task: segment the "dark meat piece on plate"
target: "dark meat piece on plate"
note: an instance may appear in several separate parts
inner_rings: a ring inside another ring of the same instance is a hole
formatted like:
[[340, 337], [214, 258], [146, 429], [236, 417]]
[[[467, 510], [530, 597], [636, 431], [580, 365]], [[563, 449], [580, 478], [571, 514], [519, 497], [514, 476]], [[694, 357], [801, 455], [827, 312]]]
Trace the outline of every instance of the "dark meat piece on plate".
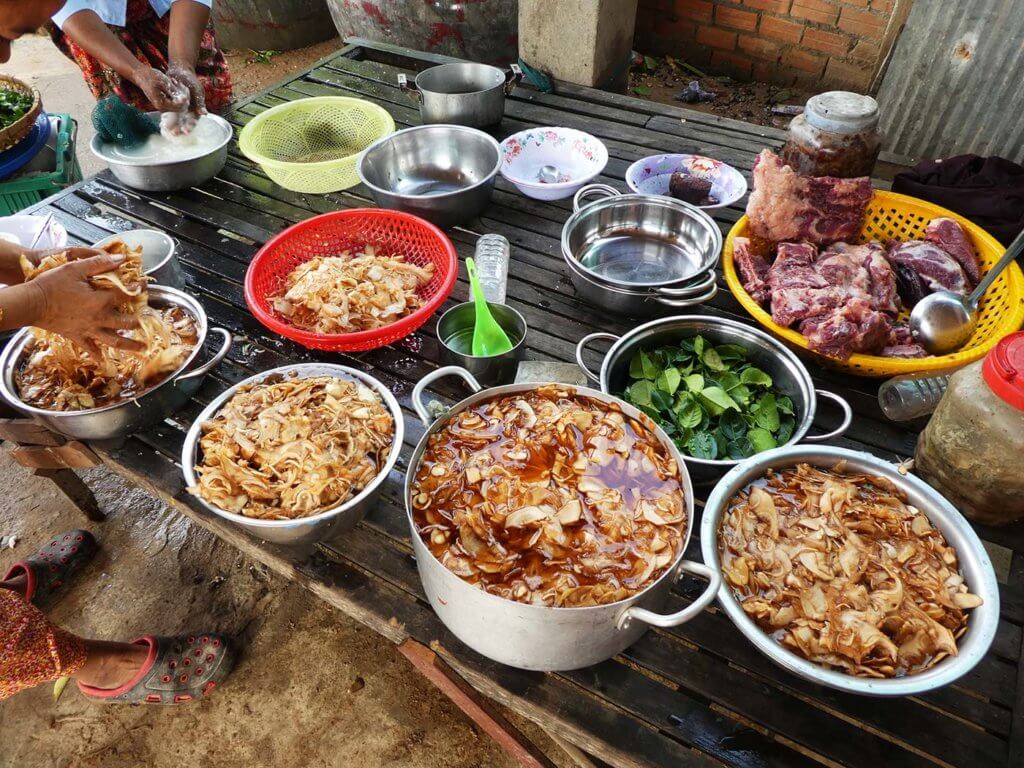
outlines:
[[855, 352], [871, 353], [880, 349], [889, 337], [892, 327], [892, 321], [887, 315], [872, 308], [870, 300], [862, 298], [852, 298], [827, 316], [806, 319], [800, 324], [800, 331], [808, 340], [810, 348], [824, 355], [845, 361]]
[[931, 291], [948, 290], [965, 296], [971, 288], [968, 276], [958, 262], [946, 251], [930, 242], [917, 240], [891, 243], [888, 253], [889, 261], [898, 267], [902, 265], [917, 272]]
[[737, 237], [733, 241], [733, 260], [739, 276], [744, 288], [751, 297], [763, 307], [767, 307], [770, 297], [770, 293], [767, 278], [769, 271], [769, 265], [765, 258], [758, 252], [749, 238]]
[[710, 180], [678, 171], [671, 174], [669, 181], [669, 196], [694, 205], [703, 205], [710, 194], [712, 185]]
[[773, 152], [766, 149], [761, 152], [756, 161], [753, 172], [753, 189], [746, 208], [752, 234], [776, 242], [805, 241], [821, 245], [854, 238], [861, 231], [867, 206], [872, 196], [870, 179], [866, 177], [851, 179], [800, 176]]
[[978, 257], [966, 231], [956, 220], [946, 217], [941, 217], [931, 220], [926, 228], [925, 238], [939, 247], [953, 257], [971, 280], [972, 285], [976, 285], [980, 279], [980, 269]]

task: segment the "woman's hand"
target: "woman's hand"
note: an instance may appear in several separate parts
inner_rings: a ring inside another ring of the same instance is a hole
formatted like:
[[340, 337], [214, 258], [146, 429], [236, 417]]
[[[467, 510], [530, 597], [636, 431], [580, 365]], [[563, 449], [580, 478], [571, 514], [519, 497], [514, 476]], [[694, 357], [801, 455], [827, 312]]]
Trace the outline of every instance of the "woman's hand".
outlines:
[[35, 302], [32, 324], [70, 339], [97, 357], [100, 353], [99, 343], [130, 351], [143, 351], [146, 345], [119, 335], [116, 331], [133, 329], [139, 325], [135, 316], [122, 314], [117, 308], [131, 299], [115, 287], [97, 287], [89, 281], [89, 277], [115, 270], [124, 261], [122, 256], [99, 255], [69, 263], [41, 274], [24, 285], [31, 291]]
[[198, 117], [207, 113], [205, 105], [205, 90], [194, 69], [183, 64], [172, 62], [167, 70], [167, 75], [172, 81], [188, 90], [189, 96], [189, 110]]
[[188, 108], [189, 100], [189, 93], [188, 89], [158, 70], [150, 67], [142, 66], [133, 74], [132, 80], [145, 94], [155, 110], [162, 112], [182, 112]]

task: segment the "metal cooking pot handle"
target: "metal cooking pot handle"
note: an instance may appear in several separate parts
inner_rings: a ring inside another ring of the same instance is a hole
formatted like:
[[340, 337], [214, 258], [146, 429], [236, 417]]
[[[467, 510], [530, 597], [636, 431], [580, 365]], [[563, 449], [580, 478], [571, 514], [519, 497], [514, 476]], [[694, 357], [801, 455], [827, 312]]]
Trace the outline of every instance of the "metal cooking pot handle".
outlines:
[[504, 91], [506, 95], [509, 95], [521, 81], [523, 77], [523, 72], [518, 63], [512, 63], [508, 66], [510, 71], [506, 76], [506, 81], [504, 87]]
[[610, 333], [604, 332], [596, 332], [588, 335], [579, 341], [576, 347], [576, 360], [578, 365], [590, 380], [599, 383], [600, 379], [599, 375], [593, 373], [586, 365], [583, 360], [583, 352], [589, 343], [602, 338], [611, 340], [613, 343], [618, 341], [620, 337]]
[[401, 91], [407, 93], [412, 92], [418, 101], [422, 102], [422, 94], [414, 82], [409, 82], [407, 75], [403, 74], [397, 74], [397, 80], [398, 86]]
[[673, 627], [686, 622], [702, 612], [715, 598], [722, 584], [721, 572], [702, 563], [684, 560], [680, 564], [675, 579], [685, 572], [704, 577], [708, 580], [708, 584], [700, 596], [685, 608], [675, 613], [666, 615], [637, 607], [631, 607], [622, 612], [616, 620], [617, 629], [626, 630], [633, 619], [658, 627]]
[[714, 283], [708, 291], [700, 295], [683, 298], [668, 298], [658, 295], [653, 296], [654, 300], [667, 306], [679, 308], [683, 308], [697, 305], [708, 301], [716, 295], [718, 291], [718, 285]]
[[806, 436], [802, 439], [809, 442], [815, 442], [828, 440], [842, 435], [848, 428], [852, 422], [853, 414], [851, 407], [844, 398], [832, 392], [826, 390], [816, 389], [816, 394], [820, 397], [824, 397], [833, 400], [842, 409], [844, 416], [843, 420], [839, 427], [831, 432], [822, 435], [810, 436]]
[[657, 288], [656, 292], [660, 295], [671, 298], [684, 297], [688, 297], [705, 290], [716, 282], [717, 276], [713, 268], [709, 275], [702, 281], [691, 285], [679, 288]]
[[455, 375], [463, 379], [474, 393], [481, 391], [483, 387], [470, 372], [460, 366], [446, 366], [437, 369], [421, 378], [414, 387], [412, 393], [411, 398], [415, 411], [425, 426], [430, 426], [435, 420], [431, 415], [426, 405], [423, 401], [423, 394], [426, 388], [435, 381], [446, 376]]
[[230, 350], [233, 340], [232, 336], [226, 329], [215, 327], [209, 330], [222, 335], [222, 343], [220, 348], [208, 362], [191, 371], [175, 377], [174, 384], [177, 385], [184, 381], [204, 376], [221, 362]]
[[598, 194], [600, 199], [618, 196], [624, 193], [607, 184], [596, 183], [583, 186], [576, 193], [573, 198], [573, 207], [574, 211], [579, 211], [582, 207], [581, 202], [587, 198]]

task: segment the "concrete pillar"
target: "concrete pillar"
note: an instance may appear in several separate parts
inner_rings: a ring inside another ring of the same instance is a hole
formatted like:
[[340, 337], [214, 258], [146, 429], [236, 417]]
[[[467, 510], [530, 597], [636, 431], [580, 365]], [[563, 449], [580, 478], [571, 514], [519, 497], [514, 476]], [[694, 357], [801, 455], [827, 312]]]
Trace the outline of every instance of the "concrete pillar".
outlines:
[[519, 49], [521, 57], [530, 65], [551, 74], [554, 78], [579, 84], [623, 91], [627, 83], [629, 58], [632, 47], [638, 0], [519, 0]]

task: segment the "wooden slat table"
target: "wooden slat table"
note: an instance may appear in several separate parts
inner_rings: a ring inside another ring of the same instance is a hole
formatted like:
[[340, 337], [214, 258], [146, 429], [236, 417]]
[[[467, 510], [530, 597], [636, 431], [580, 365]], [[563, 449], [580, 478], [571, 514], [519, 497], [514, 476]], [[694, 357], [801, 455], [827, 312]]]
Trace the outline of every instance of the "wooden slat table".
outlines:
[[[411, 553], [400, 488], [408, 456], [424, 430], [410, 408], [410, 389], [439, 360], [433, 321], [399, 345], [356, 355], [320, 355], [268, 334], [247, 312], [241, 286], [249, 259], [264, 242], [287, 226], [321, 212], [368, 205], [363, 188], [322, 196], [298, 194], [276, 187], [233, 146], [224, 172], [203, 187], [173, 194], [146, 194], [125, 189], [105, 172], [39, 204], [36, 213], [54, 213], [76, 242], [88, 243], [114, 232], [142, 226], [161, 228], [177, 237], [189, 287], [203, 303], [212, 322], [237, 334], [235, 347], [188, 406], [163, 424], [100, 453], [110, 465], [190, 517], [398, 644], [411, 638], [429, 646], [475, 688], [615, 766], [801, 766], [819, 764], [871, 768], [913, 766], [1020, 766], [1024, 761], [1024, 676], [1019, 675], [1024, 619], [1024, 526], [978, 530], [1001, 562], [1002, 616], [994, 648], [981, 664], [957, 684], [922, 697], [883, 701], [840, 694], [790, 676], [756, 653], [722, 613], [712, 608], [681, 628], [651, 631], [621, 656], [587, 669], [561, 674], [526, 673], [495, 664], [468, 650], [445, 630], [424, 600]], [[382, 380], [399, 398], [406, 416], [406, 445], [377, 510], [349, 534], [305, 554], [265, 545], [204, 511], [185, 491], [178, 463], [184, 432], [203, 406], [230, 384], [263, 369], [302, 360], [333, 360], [363, 368]], [[605, 141], [612, 157], [601, 179], [624, 190], [623, 173], [631, 161], [655, 152], [695, 152], [718, 157], [748, 172], [760, 148], [781, 145], [781, 131], [585, 88], [564, 85], [552, 96], [521, 86], [509, 100], [499, 138], [532, 124], [578, 126]], [[478, 220], [450, 232], [461, 257], [470, 256], [478, 235], [498, 231], [513, 243], [508, 302], [527, 318], [529, 359], [570, 361], [576, 340], [595, 329], [622, 334], [636, 323], [603, 312], [576, 298], [560, 257], [559, 236], [569, 203], [530, 201], [500, 179], [491, 205]], [[237, 130], [260, 111], [289, 100], [325, 94], [365, 97], [385, 107], [401, 127], [418, 123], [417, 103], [395, 86], [396, 74], [416, 72], [441, 58], [358, 40], [299, 76], [239, 104], [228, 117]], [[817, 383], [846, 395], [856, 410], [856, 421], [840, 444], [895, 460], [912, 455], [916, 433], [886, 421], [878, 409], [875, 384], [809, 365]], [[697, 311], [749, 320], [723, 284], [717, 298]], [[715, 212], [718, 223], [726, 230], [742, 212], [738, 206]], [[449, 380], [437, 394], [452, 401], [466, 394]], [[684, 604], [699, 585], [682, 583], [672, 605]], [[468, 298], [464, 269], [449, 305]], [[695, 535], [688, 555], [700, 557]]]

